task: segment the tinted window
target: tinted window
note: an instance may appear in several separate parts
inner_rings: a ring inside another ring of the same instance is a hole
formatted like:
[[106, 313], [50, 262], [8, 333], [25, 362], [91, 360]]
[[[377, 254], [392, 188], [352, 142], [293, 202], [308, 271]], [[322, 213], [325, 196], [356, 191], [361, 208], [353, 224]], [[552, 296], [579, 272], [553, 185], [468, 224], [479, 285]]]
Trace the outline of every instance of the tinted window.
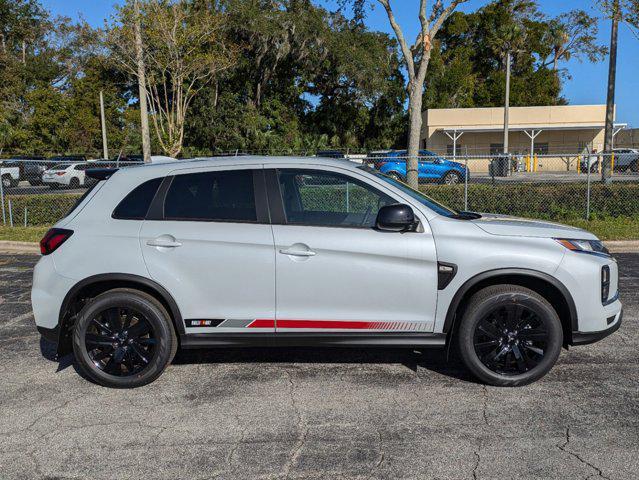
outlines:
[[148, 210], [158, 188], [162, 181], [162, 178], [156, 178], [143, 183], [130, 192], [118, 205], [114, 211], [112, 217], [118, 219], [122, 219], [143, 220], [146, 216]]
[[175, 176], [167, 193], [164, 208], [164, 217], [168, 220], [197, 220], [253, 222], [257, 221], [252, 170], [232, 170], [179, 175]]
[[278, 174], [287, 223], [318, 226], [362, 227], [366, 228], [374, 226], [378, 211], [383, 206], [396, 203], [394, 199], [364, 183], [345, 175], [326, 171], [312, 170], [281, 170]]

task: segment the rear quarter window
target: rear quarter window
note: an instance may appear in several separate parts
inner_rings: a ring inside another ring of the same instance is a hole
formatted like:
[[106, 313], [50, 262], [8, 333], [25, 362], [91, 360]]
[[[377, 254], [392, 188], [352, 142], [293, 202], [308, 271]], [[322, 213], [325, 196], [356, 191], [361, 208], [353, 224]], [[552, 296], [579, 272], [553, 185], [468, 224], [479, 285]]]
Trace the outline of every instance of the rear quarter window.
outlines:
[[164, 178], [156, 178], [148, 181], [141, 184], [131, 191], [118, 205], [111, 216], [115, 219], [136, 220], [142, 220], [145, 218], [151, 203], [163, 179]]

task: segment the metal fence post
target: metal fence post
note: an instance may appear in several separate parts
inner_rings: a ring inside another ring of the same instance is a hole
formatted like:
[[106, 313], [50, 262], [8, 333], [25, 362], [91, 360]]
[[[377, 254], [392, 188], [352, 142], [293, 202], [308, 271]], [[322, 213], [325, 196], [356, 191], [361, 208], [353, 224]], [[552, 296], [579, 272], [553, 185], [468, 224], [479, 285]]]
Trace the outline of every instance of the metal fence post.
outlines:
[[2, 205], [2, 211], [3, 225], [7, 226], [6, 225], [6, 216], [5, 205], [4, 192], [3, 183], [0, 179], [0, 198]]
[[27, 219], [28, 211], [26, 206], [24, 209], [24, 227], [27, 227]]
[[586, 163], [587, 173], [587, 180], [586, 203], [586, 220], [589, 221], [590, 213], [590, 201], [591, 179], [591, 172], [590, 157], [589, 157]]
[[11, 199], [8, 200], [9, 216], [10, 226], [13, 227], [13, 222], [12, 207], [12, 203]]
[[466, 154], [465, 159], [465, 170], [464, 189], [464, 210], [468, 212], [468, 157]]

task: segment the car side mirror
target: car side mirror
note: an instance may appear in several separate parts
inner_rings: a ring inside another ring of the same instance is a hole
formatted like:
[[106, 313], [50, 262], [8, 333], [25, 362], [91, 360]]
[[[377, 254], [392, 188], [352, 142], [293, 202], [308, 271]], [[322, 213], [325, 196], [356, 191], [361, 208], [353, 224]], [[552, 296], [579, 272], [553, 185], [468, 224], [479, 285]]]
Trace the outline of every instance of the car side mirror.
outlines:
[[384, 206], [379, 209], [376, 221], [376, 228], [381, 231], [400, 232], [414, 231], [417, 225], [413, 210], [408, 204], [393, 204], [391, 205]]

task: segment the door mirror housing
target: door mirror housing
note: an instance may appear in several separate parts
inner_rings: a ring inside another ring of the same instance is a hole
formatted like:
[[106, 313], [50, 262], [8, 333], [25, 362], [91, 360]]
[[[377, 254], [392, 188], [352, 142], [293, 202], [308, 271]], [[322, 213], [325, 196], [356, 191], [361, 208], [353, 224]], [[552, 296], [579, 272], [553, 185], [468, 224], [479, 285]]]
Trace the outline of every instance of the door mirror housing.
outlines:
[[391, 205], [384, 206], [379, 209], [376, 221], [376, 228], [381, 231], [400, 232], [414, 231], [417, 225], [413, 210], [408, 204], [393, 204]]

